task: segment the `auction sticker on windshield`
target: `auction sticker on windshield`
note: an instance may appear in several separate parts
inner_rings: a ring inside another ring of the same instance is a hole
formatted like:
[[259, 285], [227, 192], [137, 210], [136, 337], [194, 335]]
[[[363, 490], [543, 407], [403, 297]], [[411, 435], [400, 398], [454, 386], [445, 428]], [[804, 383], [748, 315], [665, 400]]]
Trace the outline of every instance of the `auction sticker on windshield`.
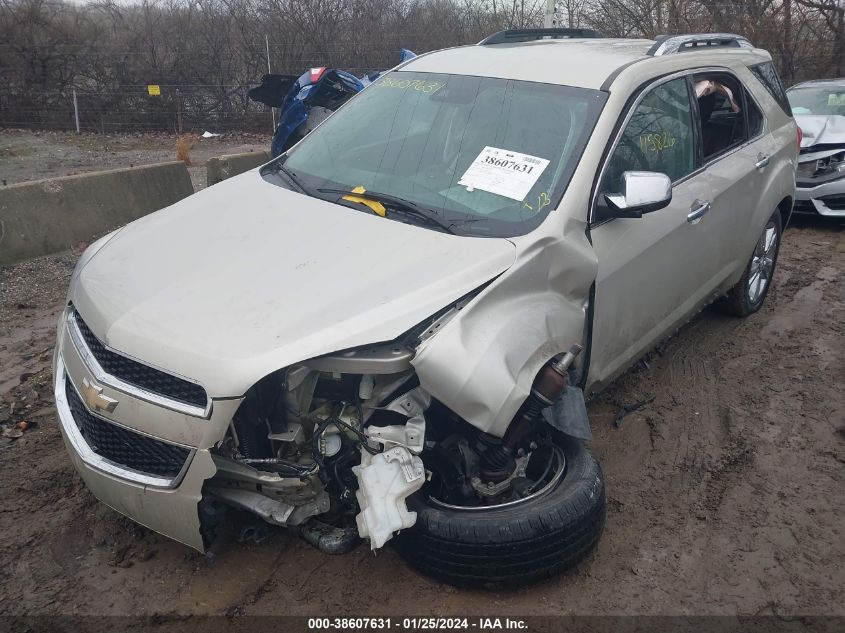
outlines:
[[550, 161], [542, 158], [502, 149], [486, 146], [466, 170], [458, 183], [469, 190], [478, 189], [520, 201], [524, 200], [546, 168]]

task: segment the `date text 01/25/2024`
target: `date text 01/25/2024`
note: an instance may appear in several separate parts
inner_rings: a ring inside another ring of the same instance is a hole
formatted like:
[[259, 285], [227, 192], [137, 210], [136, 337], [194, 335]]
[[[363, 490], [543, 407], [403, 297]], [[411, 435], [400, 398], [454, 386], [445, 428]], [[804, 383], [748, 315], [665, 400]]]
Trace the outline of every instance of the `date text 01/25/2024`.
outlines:
[[472, 618], [453, 617], [449, 618], [439, 617], [404, 617], [400, 618], [382, 617], [338, 617], [333, 618], [308, 618], [308, 631], [329, 630], [354, 631], [377, 630], [425, 631], [458, 630], [472, 630], [481, 632], [503, 630], [527, 630], [528, 626], [525, 620], [517, 618], [482, 617]]

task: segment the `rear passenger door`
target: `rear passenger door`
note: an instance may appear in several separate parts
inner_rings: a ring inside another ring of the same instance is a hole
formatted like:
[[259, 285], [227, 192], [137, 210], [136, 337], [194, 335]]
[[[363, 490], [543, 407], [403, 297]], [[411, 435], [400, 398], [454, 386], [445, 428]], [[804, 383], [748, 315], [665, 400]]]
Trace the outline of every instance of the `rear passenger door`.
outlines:
[[704, 121], [700, 110], [695, 114], [700, 131], [703, 171], [700, 178], [704, 187], [703, 198], [710, 202], [710, 208], [701, 221], [703, 237], [709, 240], [708, 255], [711, 276], [703, 284], [710, 290], [727, 287], [745, 266], [750, 255], [744, 245], [750, 231], [756, 235], [759, 231], [751, 226], [765, 182], [765, 174], [773, 151], [772, 140], [764, 135], [765, 124], [762, 110], [741, 81], [733, 74], [726, 71], [709, 72], [699, 72], [694, 75], [696, 82], [704, 76], [729, 85], [739, 109], [737, 113], [723, 112], [730, 107], [723, 102], [719, 111], [713, 113], [710, 124], [721, 117], [729, 120], [733, 117], [736, 128], [729, 143], [714, 146], [708, 139], [708, 124]]
[[710, 233], [711, 226], [701, 214], [706, 208], [711, 192], [699, 170], [698, 129], [695, 117], [691, 80], [685, 75], [661, 79], [644, 90], [633, 105], [600, 173], [593, 203], [592, 218], [596, 218], [596, 200], [606, 192], [614, 193], [620, 190], [622, 174], [626, 171], [650, 171], [668, 174], [673, 183], [670, 206], [635, 219], [617, 218], [591, 224], [590, 235], [598, 261], [593, 308], [592, 336], [588, 383], [600, 388], [681, 323], [709, 294], [708, 284], [718, 266], [713, 260], [711, 250], [717, 236]]

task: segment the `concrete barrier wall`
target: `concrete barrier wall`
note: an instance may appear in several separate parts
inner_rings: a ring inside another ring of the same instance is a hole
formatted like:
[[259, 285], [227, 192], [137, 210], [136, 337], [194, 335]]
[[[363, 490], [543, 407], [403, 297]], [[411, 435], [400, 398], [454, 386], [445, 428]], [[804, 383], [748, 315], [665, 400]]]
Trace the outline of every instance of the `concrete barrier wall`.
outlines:
[[258, 152], [252, 152], [222, 156], [210, 159], [206, 162], [207, 174], [207, 187], [226, 179], [262, 165], [270, 161], [270, 155], [268, 151], [260, 151]]
[[183, 199], [194, 192], [187, 168], [183, 162], [168, 162], [158, 164], [22, 183], [0, 188], [0, 266], [6, 266], [25, 259], [63, 250]]

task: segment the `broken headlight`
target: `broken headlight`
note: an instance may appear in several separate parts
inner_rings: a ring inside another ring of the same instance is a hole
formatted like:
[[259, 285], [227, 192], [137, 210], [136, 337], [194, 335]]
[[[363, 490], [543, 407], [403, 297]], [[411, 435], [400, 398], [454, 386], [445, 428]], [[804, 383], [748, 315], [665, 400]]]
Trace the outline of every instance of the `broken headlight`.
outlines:
[[824, 176], [836, 173], [840, 173], [845, 174], [845, 151], [833, 155], [814, 160], [810, 160], [798, 163], [797, 172], [798, 175], [806, 178]]

